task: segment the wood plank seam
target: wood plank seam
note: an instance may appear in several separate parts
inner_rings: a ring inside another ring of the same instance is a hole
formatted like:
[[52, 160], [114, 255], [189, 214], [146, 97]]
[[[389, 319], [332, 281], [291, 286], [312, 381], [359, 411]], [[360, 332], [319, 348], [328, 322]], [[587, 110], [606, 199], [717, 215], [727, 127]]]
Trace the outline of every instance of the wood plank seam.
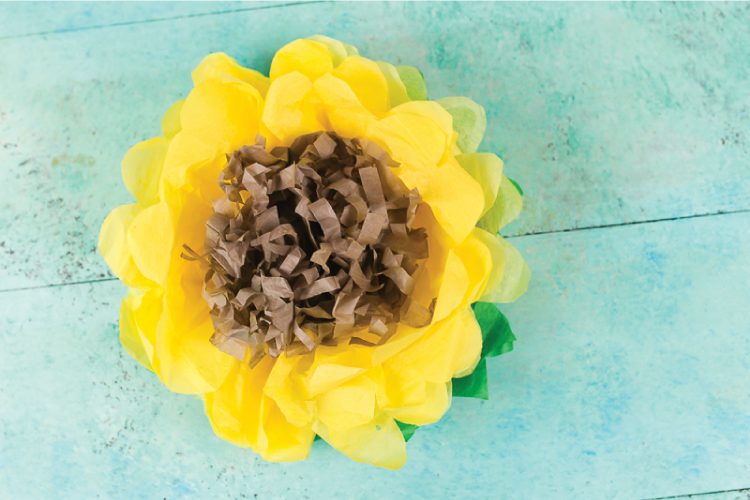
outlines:
[[634, 225], [685, 220], [726, 215], [733, 215], [737, 214], [750, 213], [750, 209], [736, 209], [738, 210], [719, 211], [661, 218], [630, 221], [581, 227], [566, 228], [535, 232], [529, 232], [517, 235], [505, 236], [506, 239], [510, 239], [541, 235], [553, 234], [580, 231], [611, 228]]
[[648, 498], [643, 500], [662, 500], [685, 499], [693, 498], [702, 496], [713, 495], [718, 495], [732, 493], [747, 494], [747, 497], [750, 498], [750, 488], [737, 488], [739, 489], [722, 490], [706, 492], [683, 494], [671, 496], [659, 497]]
[[[539, 232], [531, 232], [517, 235], [505, 236], [506, 239], [518, 239], [526, 237], [572, 232], [613, 228], [626, 226], [646, 224], [677, 221], [737, 214], [750, 213], [750, 209], [741, 209], [732, 211], [722, 211], [666, 218], [632, 221], [620, 223], [562, 229]], [[104, 278], [99, 278], [47, 284], [23, 287], [17, 287], [0, 289], [0, 294], [40, 289], [87, 284], [116, 281], [117, 277], [111, 276]]]
[[200, 13], [187, 14], [175, 16], [168, 16], [157, 18], [128, 21], [99, 25], [83, 26], [45, 31], [3, 36], [0, 36], [0, 41], [15, 39], [80, 32], [85, 31], [105, 29], [109, 28], [162, 22], [202, 17], [223, 15], [282, 8], [325, 3], [330, 3], [330, 0], [311, 0], [309, 1], [301, 0], [291, 2], [279, 3], [234, 9]]

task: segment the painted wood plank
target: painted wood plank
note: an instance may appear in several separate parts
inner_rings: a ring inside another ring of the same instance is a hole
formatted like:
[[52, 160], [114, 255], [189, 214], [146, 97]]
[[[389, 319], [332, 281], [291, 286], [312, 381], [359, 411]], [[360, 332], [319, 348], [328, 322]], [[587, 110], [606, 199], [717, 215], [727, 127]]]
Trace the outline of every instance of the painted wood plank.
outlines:
[[85, 498], [101, 495], [110, 498], [249, 497], [380, 498], [393, 492], [408, 498], [643, 498], [743, 488], [750, 476], [750, 394], [747, 383], [750, 355], [747, 315], [750, 286], [750, 214], [516, 238], [535, 271], [531, 291], [517, 303], [504, 308], [519, 338], [515, 351], [489, 362], [491, 400], [484, 401], [457, 399], [442, 423], [419, 430], [409, 445], [409, 463], [396, 473], [353, 463], [317, 442], [307, 462], [284, 465], [269, 464], [212, 436], [198, 399], [167, 393], [150, 373], [122, 354], [116, 338], [117, 303], [124, 290], [115, 282], [0, 293], [0, 416], [0, 497]]
[[189, 90], [189, 71], [208, 51], [225, 50], [250, 65], [266, 70], [274, 50], [288, 40], [320, 30], [358, 44], [367, 55], [422, 67], [434, 97], [460, 93], [469, 94], [487, 107], [491, 126], [483, 148], [502, 153], [510, 175], [520, 181], [527, 193], [527, 210], [509, 235], [750, 208], [748, 55], [750, 10], [743, 4], [563, 4], [337, 3], [241, 13], [117, 27], [0, 42], [0, 138], [0, 264], [4, 269], [0, 289], [93, 279], [108, 276], [94, 249], [99, 224], [110, 208], [129, 199], [119, 179], [119, 160], [130, 144], [156, 133], [163, 108]]
[[10, 2], [0, 4], [0, 39], [29, 36], [46, 35], [113, 25], [165, 20], [182, 17], [266, 7], [272, 2], [151, 2], [147, 4], [136, 2], [67, 2], [63, 5], [53, 5], [48, 2]]

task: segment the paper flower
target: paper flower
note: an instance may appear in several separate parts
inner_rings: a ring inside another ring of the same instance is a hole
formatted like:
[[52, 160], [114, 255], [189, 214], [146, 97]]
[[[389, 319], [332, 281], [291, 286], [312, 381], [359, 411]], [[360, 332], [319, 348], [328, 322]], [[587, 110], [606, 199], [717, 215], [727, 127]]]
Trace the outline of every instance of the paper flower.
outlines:
[[168, 110], [162, 122], [163, 135], [134, 145], [123, 158], [121, 174], [136, 203], [115, 208], [103, 222], [98, 249], [114, 273], [130, 288], [121, 306], [120, 337], [125, 349], [173, 391], [201, 396], [215, 433], [234, 444], [251, 448], [269, 461], [305, 459], [316, 434], [352, 459], [396, 469], [406, 461], [405, 441], [418, 426], [437, 422], [448, 409], [452, 394], [487, 397], [484, 358], [510, 350], [514, 336], [493, 302], [511, 302], [526, 290], [529, 272], [518, 251], [496, 233], [521, 210], [521, 192], [503, 173], [503, 162], [493, 154], [476, 152], [485, 128], [484, 110], [464, 96], [428, 101], [424, 82], [418, 70], [365, 59], [351, 46], [319, 36], [293, 41], [275, 53], [268, 78], [221, 53], [209, 55], [194, 69], [192, 92]]

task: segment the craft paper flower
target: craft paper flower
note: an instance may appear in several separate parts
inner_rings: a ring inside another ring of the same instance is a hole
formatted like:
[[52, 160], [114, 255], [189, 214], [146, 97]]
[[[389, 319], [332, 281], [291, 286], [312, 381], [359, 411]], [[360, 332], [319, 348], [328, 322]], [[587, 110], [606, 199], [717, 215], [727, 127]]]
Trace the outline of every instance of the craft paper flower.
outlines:
[[122, 176], [136, 203], [115, 208], [103, 223], [98, 248], [111, 269], [129, 288], [121, 307], [120, 336], [124, 348], [174, 392], [201, 395], [215, 433], [234, 444], [251, 448], [269, 461], [305, 459], [316, 434], [352, 459], [394, 469], [406, 462], [405, 441], [418, 426], [437, 422], [448, 409], [452, 395], [487, 396], [484, 358], [510, 350], [514, 336], [494, 303], [513, 301], [527, 288], [529, 271], [518, 251], [496, 233], [520, 213], [522, 193], [503, 173], [503, 162], [493, 154], [476, 152], [485, 128], [484, 109], [466, 97], [451, 97], [430, 102], [420, 72], [360, 57], [353, 47], [322, 36], [293, 41], [275, 53], [268, 78], [221, 53], [208, 55], [193, 72], [194, 89], [169, 109], [162, 122], [163, 134], [133, 146], [122, 160]]

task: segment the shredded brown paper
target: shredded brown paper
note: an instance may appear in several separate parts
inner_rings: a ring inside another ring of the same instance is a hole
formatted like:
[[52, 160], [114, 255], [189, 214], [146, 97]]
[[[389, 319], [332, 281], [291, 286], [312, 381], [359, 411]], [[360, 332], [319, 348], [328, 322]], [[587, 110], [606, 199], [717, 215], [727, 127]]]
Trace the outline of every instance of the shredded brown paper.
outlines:
[[378, 146], [366, 140], [341, 138], [332, 133], [317, 133], [299, 137], [290, 147], [266, 151], [262, 137], [256, 145], [242, 147], [231, 155], [219, 181], [227, 196], [214, 204], [215, 214], [209, 219], [203, 256], [186, 247], [183, 257], [208, 264], [203, 293], [209, 305], [215, 330], [212, 341], [218, 348], [242, 361], [248, 358], [252, 367], [266, 355], [276, 357], [284, 352], [290, 355], [312, 351], [317, 345], [335, 345], [345, 342], [377, 344], [386, 340], [400, 321], [415, 327], [430, 324], [434, 301], [428, 308], [408, 299], [414, 287], [414, 275], [421, 260], [429, 256], [425, 231], [412, 225], [421, 198], [416, 190], [408, 191], [389, 170], [396, 165]]

